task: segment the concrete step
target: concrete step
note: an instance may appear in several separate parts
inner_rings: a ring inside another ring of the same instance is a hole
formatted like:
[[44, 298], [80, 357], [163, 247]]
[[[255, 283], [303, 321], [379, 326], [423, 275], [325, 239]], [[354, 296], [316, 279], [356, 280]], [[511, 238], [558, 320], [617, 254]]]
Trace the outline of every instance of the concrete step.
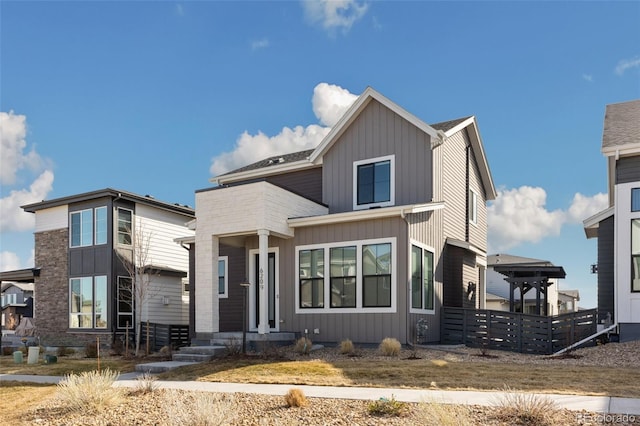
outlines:
[[172, 361], [189, 362], [206, 362], [212, 360], [216, 356], [208, 354], [186, 353], [176, 353], [172, 355]]
[[160, 373], [184, 366], [197, 364], [197, 362], [170, 361], [169, 361], [165, 361], [161, 362], [157, 362], [151, 363], [139, 364], [135, 366], [135, 371], [143, 373]]
[[174, 353], [174, 355], [179, 354], [196, 354], [218, 356], [224, 354], [227, 350], [224, 345], [211, 345], [207, 346], [187, 346], [179, 348], [178, 352]]

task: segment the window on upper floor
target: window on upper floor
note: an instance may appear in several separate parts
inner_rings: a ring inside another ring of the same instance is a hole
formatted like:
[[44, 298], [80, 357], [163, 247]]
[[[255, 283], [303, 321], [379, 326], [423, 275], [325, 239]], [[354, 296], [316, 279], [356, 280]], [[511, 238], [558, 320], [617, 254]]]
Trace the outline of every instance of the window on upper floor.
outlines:
[[632, 266], [631, 275], [631, 292], [640, 292], [640, 219], [633, 219], [631, 222], [631, 260]]
[[93, 209], [87, 209], [70, 213], [70, 247], [81, 247], [104, 244], [107, 242], [107, 208], [104, 206]]
[[131, 210], [120, 208], [118, 208], [117, 213], [118, 244], [125, 245], [132, 245], [133, 225], [132, 219], [133, 215]]
[[411, 305], [412, 311], [416, 310], [423, 311], [427, 310], [429, 311], [434, 309], [434, 267], [433, 269], [434, 257], [433, 252], [419, 245], [412, 244], [411, 249]]
[[636, 212], [640, 211], [640, 188], [634, 188], [632, 189], [631, 190], [631, 210], [632, 212]]
[[228, 275], [227, 270], [228, 260], [228, 256], [219, 257], [218, 264], [218, 298], [228, 298]]
[[107, 276], [88, 276], [90, 277], [70, 278], [70, 295], [69, 328], [74, 329], [106, 329], [108, 316], [107, 307]]
[[394, 161], [395, 157], [393, 155], [358, 161], [353, 163], [353, 185], [354, 201], [353, 206], [354, 210], [375, 207], [382, 207], [394, 205], [395, 199], [395, 170]]
[[477, 224], [478, 218], [478, 193], [471, 189], [469, 191], [469, 222], [472, 224]]

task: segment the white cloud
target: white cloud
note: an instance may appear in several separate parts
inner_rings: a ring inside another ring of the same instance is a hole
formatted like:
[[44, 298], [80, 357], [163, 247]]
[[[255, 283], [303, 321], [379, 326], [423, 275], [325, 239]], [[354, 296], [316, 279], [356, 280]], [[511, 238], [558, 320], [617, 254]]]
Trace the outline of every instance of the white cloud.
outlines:
[[351, 105], [357, 97], [339, 86], [320, 83], [315, 87], [312, 102], [314, 112], [322, 125], [313, 124], [306, 127], [298, 126], [293, 128], [284, 127], [281, 132], [274, 136], [268, 136], [261, 132], [256, 135], [251, 135], [246, 131], [237, 139], [235, 149], [231, 152], [221, 154], [213, 158], [210, 170], [211, 174], [216, 176], [226, 172], [272, 156], [300, 151], [315, 148], [330, 131], [330, 127], [325, 127], [321, 125], [333, 126]]
[[497, 198], [488, 208], [489, 244], [491, 253], [504, 251], [524, 243], [536, 243], [547, 237], [559, 235], [563, 225], [580, 223], [585, 219], [602, 210], [608, 206], [608, 198], [606, 194], [599, 193], [591, 197], [576, 193], [571, 204], [566, 211], [561, 209], [549, 211], [546, 206], [546, 191], [539, 187], [522, 186], [516, 189], [499, 189]]
[[625, 73], [628, 69], [640, 67], [640, 57], [636, 57], [632, 59], [624, 59], [619, 61], [615, 69], [615, 73], [618, 75], [621, 75]]
[[335, 85], [330, 85], [326, 83], [320, 83], [314, 89], [314, 95], [312, 101], [313, 109], [314, 113], [319, 120], [321, 124], [331, 127], [335, 125], [357, 98], [357, 95], [352, 94], [347, 90]]
[[576, 193], [574, 197], [571, 205], [567, 212], [567, 222], [572, 223], [581, 223], [586, 219], [603, 210], [609, 207], [609, 199], [607, 194], [603, 193], [599, 193], [591, 197]]
[[18, 255], [12, 252], [6, 251], [2, 251], [0, 254], [0, 271], [10, 271], [14, 270], [21, 269], [20, 263], [20, 259]]
[[33, 214], [24, 212], [19, 206], [44, 200], [51, 190], [54, 178], [53, 172], [46, 170], [32, 183], [28, 189], [12, 190], [7, 197], [0, 199], [0, 232], [13, 231], [25, 231], [33, 228], [35, 222], [35, 218]]
[[304, 0], [302, 3], [307, 18], [314, 24], [318, 23], [325, 29], [331, 32], [340, 28], [345, 33], [349, 31], [353, 24], [364, 16], [368, 9], [368, 4], [365, 2], [359, 2], [356, 0]]
[[27, 145], [26, 138], [27, 127], [26, 126], [26, 117], [23, 115], [16, 115], [11, 111], [8, 113], [4, 112], [0, 112], [0, 143], [2, 155], [0, 157], [0, 183], [6, 185], [15, 184], [18, 171], [25, 168], [35, 172], [40, 171], [45, 166], [45, 162], [34, 149], [26, 153], [24, 151]]
[[267, 38], [263, 38], [259, 40], [255, 40], [251, 42], [251, 48], [252, 50], [256, 50], [265, 48], [269, 47], [270, 43], [268, 39]]
[[175, 9], [178, 16], [184, 16], [184, 9], [182, 5], [180, 4], [176, 4], [176, 8]]
[[585, 81], [589, 82], [593, 82], [593, 76], [589, 74], [583, 74], [582, 77]]

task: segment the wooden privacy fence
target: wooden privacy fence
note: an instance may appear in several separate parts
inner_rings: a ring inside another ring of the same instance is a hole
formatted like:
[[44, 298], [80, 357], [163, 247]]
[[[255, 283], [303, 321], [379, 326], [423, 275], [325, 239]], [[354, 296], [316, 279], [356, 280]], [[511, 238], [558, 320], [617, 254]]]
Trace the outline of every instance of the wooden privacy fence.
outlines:
[[[156, 351], [165, 346], [170, 346], [175, 348], [189, 345], [189, 327], [185, 325], [172, 325], [149, 323], [149, 345], [152, 350]], [[143, 323], [141, 327], [141, 342], [144, 344], [147, 338], [147, 323]]]
[[464, 344], [471, 347], [540, 354], [551, 354], [596, 333], [596, 309], [588, 310], [554, 316], [545, 316], [490, 310], [481, 310], [461, 308], [443, 307], [442, 311], [441, 332], [441, 344]]

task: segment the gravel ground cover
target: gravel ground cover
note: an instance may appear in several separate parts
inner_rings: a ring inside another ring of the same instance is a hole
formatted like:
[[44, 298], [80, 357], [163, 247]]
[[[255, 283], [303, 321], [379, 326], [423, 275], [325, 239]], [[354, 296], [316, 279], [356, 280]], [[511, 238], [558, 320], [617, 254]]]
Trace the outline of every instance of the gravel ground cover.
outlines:
[[[215, 398], [202, 405], [200, 393], [157, 389], [150, 392], [130, 391], [119, 405], [106, 408], [97, 413], [71, 411], [55, 397], [28, 411], [24, 418], [24, 424], [51, 425], [187, 425], [191, 424], [252, 425], [438, 425], [442, 424], [467, 425], [557, 424], [562, 425], [620, 425], [629, 424], [640, 425], [640, 418], [615, 416], [604, 417], [596, 413], [578, 412], [559, 410], [548, 419], [531, 422], [509, 416], [499, 407], [459, 406], [443, 406], [426, 402], [419, 404], [408, 404], [403, 416], [375, 416], [368, 413], [369, 401], [309, 398], [307, 407], [288, 407], [283, 397], [246, 394], [209, 394], [207, 398]], [[501, 363], [534, 364], [554, 363], [570, 365], [588, 365], [614, 367], [640, 367], [640, 342], [619, 344], [615, 343], [573, 351], [569, 356], [553, 357], [502, 352], [490, 352], [483, 357], [479, 350], [460, 346], [420, 348], [416, 351], [403, 350], [399, 358], [405, 358], [416, 355], [423, 358], [446, 359], [453, 361], [496, 362]], [[329, 360], [333, 357], [340, 356], [335, 348], [325, 348], [312, 352], [311, 357]], [[381, 357], [375, 349], [358, 349], [359, 356], [372, 358]], [[206, 421], [194, 422], [202, 410], [212, 410], [205, 413]]]

